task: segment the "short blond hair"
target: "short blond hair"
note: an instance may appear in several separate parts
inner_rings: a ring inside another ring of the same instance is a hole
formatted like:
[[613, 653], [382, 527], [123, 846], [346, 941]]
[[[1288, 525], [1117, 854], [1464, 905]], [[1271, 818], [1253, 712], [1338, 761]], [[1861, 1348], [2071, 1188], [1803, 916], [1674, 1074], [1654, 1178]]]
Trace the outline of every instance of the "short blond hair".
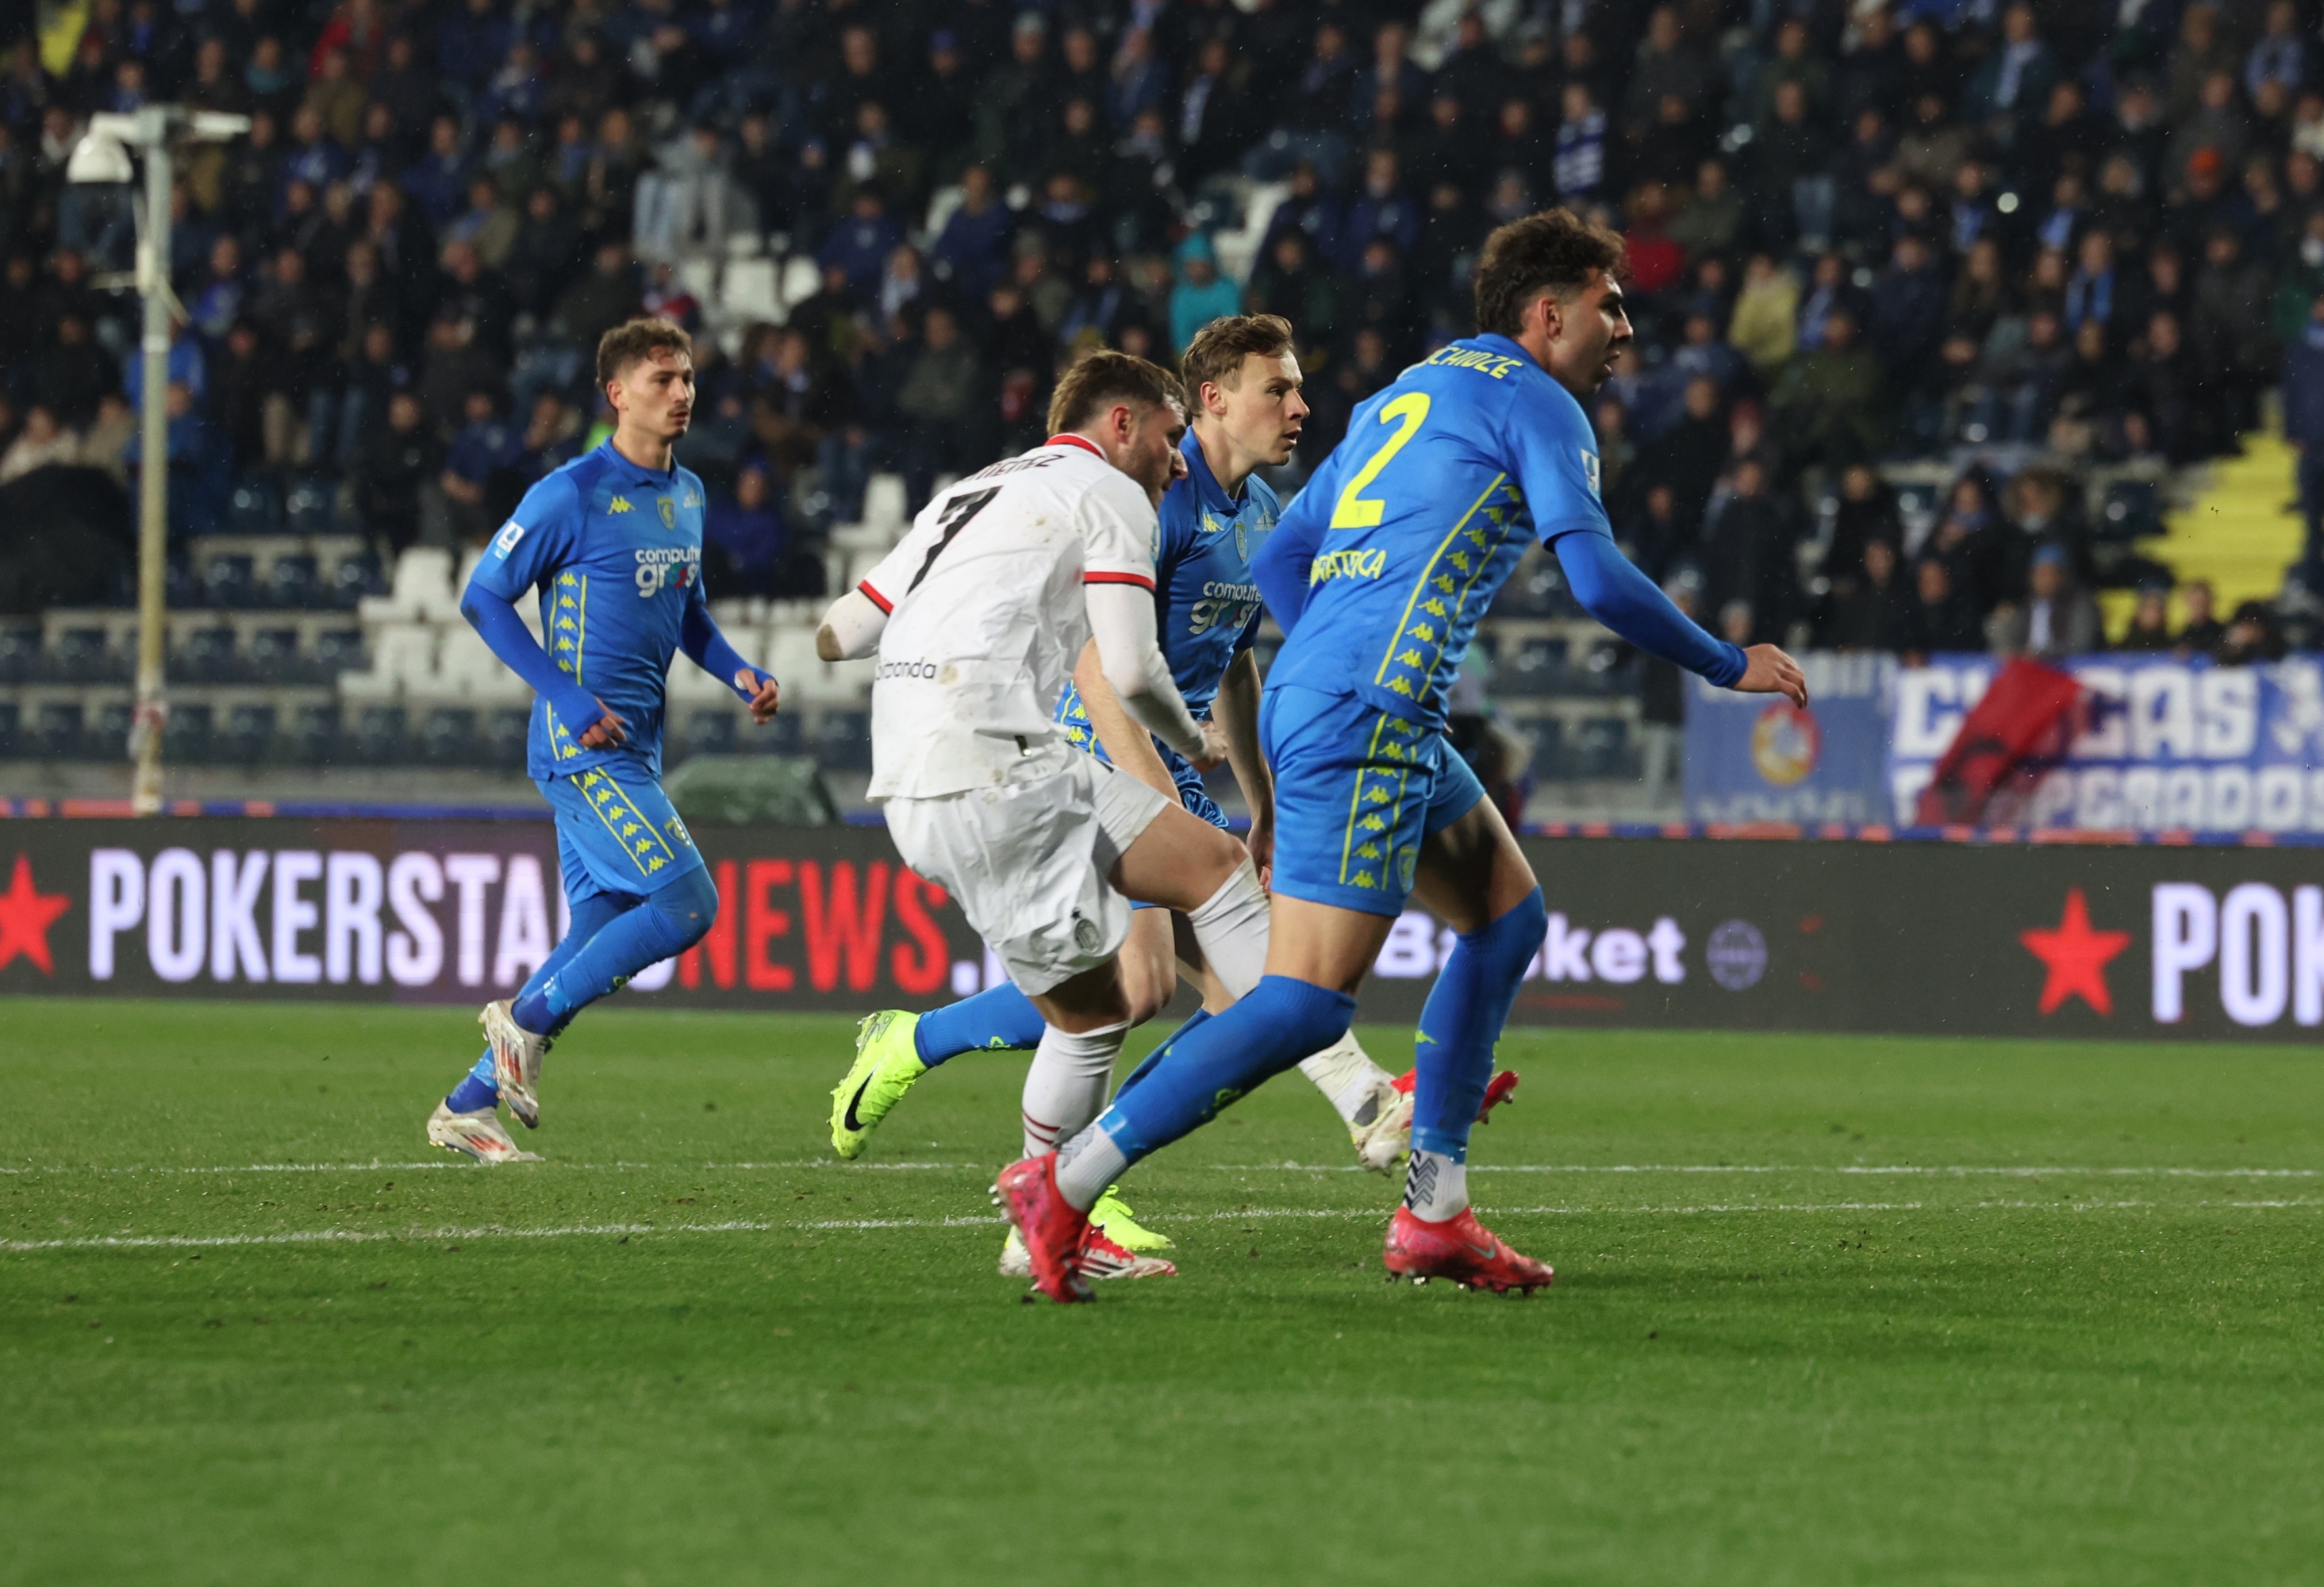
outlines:
[[1199, 401], [1201, 386], [1210, 383], [1231, 389], [1248, 355], [1278, 358], [1290, 350], [1295, 334], [1289, 320], [1269, 313], [1215, 318], [1194, 334], [1180, 360], [1181, 379], [1190, 400]]

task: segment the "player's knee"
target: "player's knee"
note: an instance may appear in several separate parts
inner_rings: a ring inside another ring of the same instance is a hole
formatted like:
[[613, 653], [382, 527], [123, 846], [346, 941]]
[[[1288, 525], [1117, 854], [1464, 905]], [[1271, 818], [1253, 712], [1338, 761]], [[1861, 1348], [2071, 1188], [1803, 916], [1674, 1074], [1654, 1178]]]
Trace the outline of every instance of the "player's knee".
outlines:
[[706, 870], [696, 869], [659, 890], [653, 897], [652, 905], [667, 920], [672, 936], [682, 939], [681, 947], [691, 946], [706, 936], [715, 922], [719, 904], [718, 892]]
[[1518, 974], [1540, 949], [1546, 934], [1547, 916], [1542, 890], [1536, 886], [1519, 903], [1477, 931], [1458, 937], [1459, 944], [1488, 955], [1498, 966], [1514, 967]]

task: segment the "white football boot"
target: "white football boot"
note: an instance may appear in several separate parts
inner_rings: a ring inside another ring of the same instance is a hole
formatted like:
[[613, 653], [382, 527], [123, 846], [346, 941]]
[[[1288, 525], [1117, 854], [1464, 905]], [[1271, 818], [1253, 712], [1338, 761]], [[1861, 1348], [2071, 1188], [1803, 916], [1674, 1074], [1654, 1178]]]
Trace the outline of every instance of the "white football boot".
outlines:
[[510, 999], [488, 1002], [478, 1016], [493, 1058], [494, 1079], [501, 1099], [507, 1103], [512, 1115], [530, 1130], [539, 1127], [538, 1086], [543, 1056], [552, 1045], [552, 1038], [528, 1031], [515, 1021]]
[[1392, 1082], [1382, 1081], [1376, 1088], [1375, 1113], [1369, 1122], [1348, 1126], [1360, 1165], [1367, 1169], [1388, 1176], [1400, 1172], [1408, 1152], [1414, 1103], [1412, 1093], [1396, 1088]]
[[489, 1108], [468, 1113], [453, 1113], [446, 1102], [439, 1102], [425, 1127], [429, 1142], [469, 1156], [484, 1164], [543, 1160], [539, 1154], [520, 1149], [496, 1116], [496, 1110]]
[[[1083, 1278], [1093, 1280], [1176, 1276], [1177, 1271], [1173, 1263], [1160, 1258], [1127, 1250], [1107, 1236], [1102, 1229], [1092, 1223], [1074, 1265]], [[1003, 1277], [1030, 1278], [1033, 1275], [1029, 1253], [1018, 1231], [1011, 1226], [996, 1269]]]

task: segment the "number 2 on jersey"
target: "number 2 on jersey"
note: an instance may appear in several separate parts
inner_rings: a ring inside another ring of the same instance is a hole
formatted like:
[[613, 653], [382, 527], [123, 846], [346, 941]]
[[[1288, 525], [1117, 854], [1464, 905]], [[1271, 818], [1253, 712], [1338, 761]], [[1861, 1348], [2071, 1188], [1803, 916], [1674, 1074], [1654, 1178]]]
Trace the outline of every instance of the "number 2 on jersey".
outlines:
[[1382, 523], [1386, 503], [1376, 497], [1366, 497], [1361, 494], [1425, 422], [1431, 406], [1431, 397], [1425, 392], [1412, 392], [1394, 400], [1379, 410], [1378, 421], [1383, 424], [1396, 422], [1399, 428], [1371, 456], [1343, 489], [1336, 502], [1329, 527], [1333, 530], [1370, 528]]
[[1000, 486], [956, 497], [946, 503], [940, 516], [941, 537], [930, 549], [922, 566], [912, 580], [907, 593], [915, 590], [927, 577], [937, 558], [972, 519], [1001, 494]]

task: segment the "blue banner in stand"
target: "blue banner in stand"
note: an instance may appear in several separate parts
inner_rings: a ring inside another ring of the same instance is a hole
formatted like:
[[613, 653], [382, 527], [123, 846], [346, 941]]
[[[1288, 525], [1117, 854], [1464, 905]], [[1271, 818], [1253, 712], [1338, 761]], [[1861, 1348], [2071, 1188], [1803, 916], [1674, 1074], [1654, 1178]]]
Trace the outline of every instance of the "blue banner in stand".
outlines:
[[1889, 820], [1885, 764], [1887, 747], [1887, 706], [1897, 669], [1894, 656], [1814, 652], [1802, 659], [1811, 705], [1800, 709], [1779, 697], [1740, 695], [1692, 678], [1686, 702], [1684, 792], [1688, 820], [1711, 823], [1878, 823]]
[[[2324, 657], [2303, 653], [2273, 664], [2223, 668], [2204, 658], [2116, 653], [2060, 661], [2088, 692], [2088, 717], [2062, 764], [2047, 773], [2034, 793], [2024, 825], [2036, 828], [2298, 834], [2324, 834]], [[1896, 673], [1887, 771], [1890, 820], [1907, 825], [1935, 766], [2000, 665], [1988, 655], [1948, 655]]]

